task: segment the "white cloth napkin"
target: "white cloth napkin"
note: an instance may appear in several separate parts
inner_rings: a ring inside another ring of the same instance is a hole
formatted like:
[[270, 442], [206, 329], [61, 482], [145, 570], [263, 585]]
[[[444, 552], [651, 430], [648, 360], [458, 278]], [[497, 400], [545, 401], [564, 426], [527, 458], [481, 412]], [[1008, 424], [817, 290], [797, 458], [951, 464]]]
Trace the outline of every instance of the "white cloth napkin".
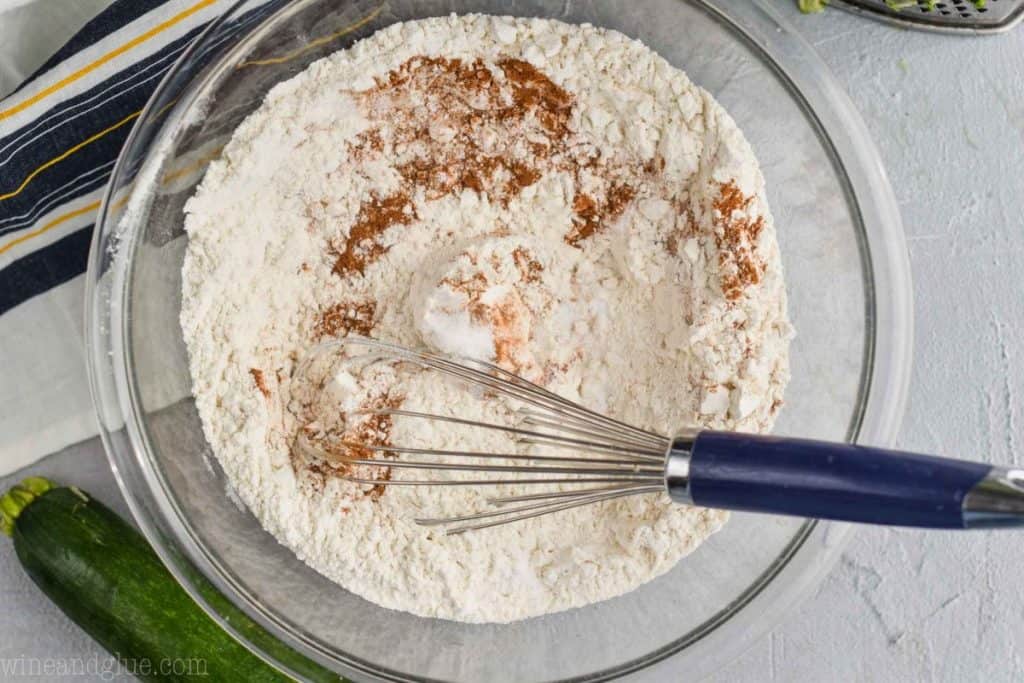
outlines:
[[79, 276], [16, 307], [0, 317], [0, 365], [2, 377], [0, 390], [0, 476], [30, 464], [49, 453], [96, 434], [96, 425], [88, 388], [83, 339], [83, 292], [84, 276]]
[[0, 0], [0, 97], [5, 96], [40, 66], [88, 21], [110, 4], [113, 0]]
[[[84, 276], [79, 276], [16, 307], [0, 318], [0, 475], [8, 474], [37, 460], [43, 456], [95, 434], [96, 428], [88, 387], [84, 358], [83, 329], [83, 302]], [[55, 2], [51, 0], [0, 0], [0, 97], [13, 90], [90, 19], [110, 4], [111, 0], [76, 0], [72, 2]]]

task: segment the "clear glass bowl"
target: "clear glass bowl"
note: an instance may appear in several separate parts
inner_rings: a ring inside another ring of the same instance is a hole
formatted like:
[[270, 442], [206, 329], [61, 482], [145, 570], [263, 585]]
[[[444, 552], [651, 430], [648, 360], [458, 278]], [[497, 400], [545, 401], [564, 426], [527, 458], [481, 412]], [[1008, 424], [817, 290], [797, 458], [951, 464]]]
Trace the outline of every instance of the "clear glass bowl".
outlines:
[[[91, 376], [104, 439], [116, 475], [141, 528], [176, 577], [227, 628], [232, 629], [230, 604], [208, 597], [207, 581], [289, 646], [351, 677], [393, 680], [603, 680], [630, 673], [656, 678], [676, 671], [694, 680], [720, 667], [775, 623], [784, 608], [811, 589], [836, 559], [850, 530], [844, 525], [742, 514], [666, 575], [623, 597], [580, 609], [508, 625], [470, 625], [422, 618], [378, 607], [338, 587], [301, 563], [225, 493], [226, 479], [207, 446], [191, 397], [186, 355], [178, 325], [181, 265], [185, 246], [181, 209], [211, 158], [272, 85], [301, 71], [311, 62], [392, 22], [452, 12], [480, 12], [549, 17], [610, 27], [640, 39], [718, 97], [746, 133], [762, 163], [787, 273], [791, 313], [798, 335], [792, 347], [793, 378], [777, 431], [796, 435], [881, 444], [893, 438], [902, 412], [910, 366], [911, 316], [909, 271], [898, 208], [864, 124], [815, 54], [765, 3], [678, 0], [562, 2], [479, 0], [392, 0], [385, 5], [365, 0], [301, 0], [287, 5], [240, 2], [204, 32], [169, 72], [136, 124], [114, 171], [95, 235], [90, 263], [87, 319]], [[265, 645], [240, 638], [273, 661]]]

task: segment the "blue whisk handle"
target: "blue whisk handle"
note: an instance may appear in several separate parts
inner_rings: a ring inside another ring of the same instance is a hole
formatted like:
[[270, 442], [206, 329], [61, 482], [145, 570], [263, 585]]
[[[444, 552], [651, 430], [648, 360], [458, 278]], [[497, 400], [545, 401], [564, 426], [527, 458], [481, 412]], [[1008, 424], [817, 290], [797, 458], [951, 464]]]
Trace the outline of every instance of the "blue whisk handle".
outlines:
[[1024, 475], [1019, 471], [978, 463], [862, 446], [770, 436], [707, 431], [677, 439], [669, 453], [665, 477], [673, 499], [709, 507], [888, 525], [956, 529], [1024, 523]]

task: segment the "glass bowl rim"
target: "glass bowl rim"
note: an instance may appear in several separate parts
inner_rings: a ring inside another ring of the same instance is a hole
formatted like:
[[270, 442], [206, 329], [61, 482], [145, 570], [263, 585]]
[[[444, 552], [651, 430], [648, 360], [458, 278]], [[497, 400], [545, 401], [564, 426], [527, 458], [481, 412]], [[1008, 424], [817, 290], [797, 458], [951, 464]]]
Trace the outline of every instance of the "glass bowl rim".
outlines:
[[[868, 327], [860, 414], [853, 417], [849, 439], [858, 443], [888, 446], [895, 437], [904, 411], [910, 378], [913, 325], [910, 268], [899, 209], [879, 155], [856, 108], [813, 48], [764, 0], [736, 4], [723, 0], [694, 0], [769, 65], [814, 126], [837, 171], [846, 177], [845, 198], [859, 224], [862, 255], [864, 260]], [[122, 314], [131, 259], [118, 259], [108, 251], [116, 239], [124, 239], [114, 218], [114, 195], [128, 169], [128, 157], [160, 96], [209, 35], [247, 0], [237, 0], [205, 28], [165, 74], [132, 129], [117, 160], [99, 210], [88, 263], [85, 310], [86, 346], [90, 383], [102, 440], [117, 482], [139, 527], [173, 575], [207, 613], [248, 647], [274, 665], [289, 670], [271, 654], [241, 635], [199, 591], [196, 578], [208, 580], [236, 606], [288, 645], [322, 663], [387, 680], [411, 680], [407, 674], [387, 670], [328, 650], [261, 607], [259, 599], [240, 587], [196, 539], [154, 463], [137, 405], [127, 336], [129, 316]], [[689, 672], [699, 678], [727, 664], [772, 627], [832, 568], [852, 534], [852, 525], [808, 520], [769, 567], [744, 592], [696, 629], [647, 655], [578, 679], [587, 681], [606, 680], [651, 667], [667, 667], [681, 651], [696, 645], [706, 656]], [[239, 39], [239, 43], [287, 13], [298, 13], [310, 0], [284, 5]], [[734, 617], [747, 614], [748, 624]]]

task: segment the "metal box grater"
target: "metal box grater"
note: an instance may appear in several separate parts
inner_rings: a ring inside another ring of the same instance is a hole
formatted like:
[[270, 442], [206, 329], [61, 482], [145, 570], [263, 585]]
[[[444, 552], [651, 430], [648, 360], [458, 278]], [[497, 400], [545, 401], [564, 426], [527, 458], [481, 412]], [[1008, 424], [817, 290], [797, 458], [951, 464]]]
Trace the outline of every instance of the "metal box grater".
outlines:
[[971, 0], [878, 0], [830, 0], [830, 5], [865, 16], [909, 28], [946, 32], [993, 33], [1008, 30], [1024, 19], [1024, 0], [986, 0], [980, 6]]

